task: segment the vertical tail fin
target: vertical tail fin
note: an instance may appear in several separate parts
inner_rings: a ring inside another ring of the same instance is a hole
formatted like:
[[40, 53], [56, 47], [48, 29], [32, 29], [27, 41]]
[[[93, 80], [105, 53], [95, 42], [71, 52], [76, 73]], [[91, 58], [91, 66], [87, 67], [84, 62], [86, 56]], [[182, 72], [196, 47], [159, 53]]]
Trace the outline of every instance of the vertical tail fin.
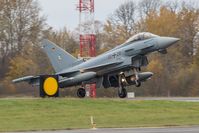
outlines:
[[44, 39], [42, 42], [43, 50], [47, 55], [50, 60], [51, 63], [56, 73], [61, 71], [69, 67], [75, 62], [77, 61], [77, 59], [67, 52], [65, 51], [61, 48], [52, 42], [51, 42], [48, 40]]

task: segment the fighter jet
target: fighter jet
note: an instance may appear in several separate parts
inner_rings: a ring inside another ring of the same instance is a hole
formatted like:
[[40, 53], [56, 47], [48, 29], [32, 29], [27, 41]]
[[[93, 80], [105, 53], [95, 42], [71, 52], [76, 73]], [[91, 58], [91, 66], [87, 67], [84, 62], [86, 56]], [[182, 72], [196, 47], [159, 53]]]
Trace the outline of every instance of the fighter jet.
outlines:
[[[98, 56], [93, 58], [86, 61], [82, 59], [78, 59], [74, 57], [70, 54], [62, 49], [52, 42], [47, 40], [43, 40], [42, 44], [42, 48], [49, 58], [52, 65], [55, 71], [55, 75], [59, 76], [58, 84], [60, 88], [64, 88], [77, 85], [81, 86], [77, 91], [77, 96], [81, 98], [85, 97], [86, 94], [85, 87], [86, 84], [91, 84], [95, 83], [98, 88], [102, 87], [106, 88], [113, 87], [118, 88], [118, 94], [120, 98], [125, 98], [127, 95], [126, 86], [134, 85], [137, 87], [141, 86], [141, 83], [149, 79], [153, 74], [152, 72], [140, 72], [141, 68], [148, 65], [148, 61], [147, 56], [148, 54], [156, 51], [166, 55], [167, 51], [167, 48], [178, 41], [179, 41], [179, 38], [169, 37], [163, 37], [147, 32], [143, 32], [135, 35], [130, 38], [122, 44]], [[39, 76], [27, 76], [13, 80], [14, 83], [25, 81], [30, 84], [34, 84], [39, 85]]]

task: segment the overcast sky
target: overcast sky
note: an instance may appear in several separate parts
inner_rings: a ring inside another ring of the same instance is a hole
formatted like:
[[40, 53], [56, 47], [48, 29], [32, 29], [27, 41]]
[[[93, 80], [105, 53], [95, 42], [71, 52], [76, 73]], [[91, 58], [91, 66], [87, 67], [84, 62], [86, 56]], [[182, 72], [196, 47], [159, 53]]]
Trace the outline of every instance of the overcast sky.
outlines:
[[[79, 13], [76, 8], [77, 4], [78, 4], [79, 0], [38, 0], [39, 3], [41, 8], [42, 8], [42, 14], [46, 16], [47, 16], [47, 23], [54, 29], [60, 30], [59, 29], [64, 27], [65, 25], [68, 29], [72, 30], [78, 26], [79, 20]], [[125, 2], [130, 0], [95, 0], [95, 20], [99, 20], [103, 22], [104, 22], [109, 15], [120, 5]], [[183, 0], [189, 3], [195, 2], [195, 4], [197, 3], [198, 5], [199, 1], [197, 0]], [[140, 1], [138, 0], [131, 0], [133, 1]], [[167, 0], [168, 1], [173, 1], [171, 0]], [[182, 2], [182, 0], [177, 0], [180, 1]], [[165, 0], [163, 0], [163, 1], [167, 1]]]
[[[56, 29], [59, 29], [64, 27], [65, 26], [71, 30], [77, 27], [77, 26], [79, 22], [79, 13], [76, 9], [76, 5], [77, 5], [79, 0], [38, 0], [39, 3], [42, 9], [42, 15], [43, 13], [46, 17], [47, 15], [47, 23], [52, 27]], [[105, 21], [109, 14], [110, 15], [118, 6], [126, 1], [130, 1], [128, 0], [95, 0], [95, 18], [96, 20]]]

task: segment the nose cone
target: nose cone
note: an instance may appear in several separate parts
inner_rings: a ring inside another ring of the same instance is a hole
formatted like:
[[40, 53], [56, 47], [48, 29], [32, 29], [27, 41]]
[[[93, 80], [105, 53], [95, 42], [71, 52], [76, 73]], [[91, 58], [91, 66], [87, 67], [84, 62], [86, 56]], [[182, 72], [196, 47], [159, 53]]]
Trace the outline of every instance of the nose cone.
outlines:
[[172, 45], [173, 44], [179, 41], [180, 39], [179, 38], [169, 37], [160, 37], [158, 40], [158, 49], [165, 49]]

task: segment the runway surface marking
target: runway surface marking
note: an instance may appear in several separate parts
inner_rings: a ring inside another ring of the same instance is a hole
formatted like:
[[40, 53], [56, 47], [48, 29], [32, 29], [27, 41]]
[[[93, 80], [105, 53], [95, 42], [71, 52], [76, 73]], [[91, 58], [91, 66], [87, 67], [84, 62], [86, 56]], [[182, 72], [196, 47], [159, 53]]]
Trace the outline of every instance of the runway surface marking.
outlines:
[[65, 130], [49, 131], [43, 131], [27, 132], [16, 132], [19, 133], [199, 133], [199, 127], [167, 127], [169, 128], [163, 127], [165, 128], [106, 128], [94, 129], [90, 129], [74, 130]]

